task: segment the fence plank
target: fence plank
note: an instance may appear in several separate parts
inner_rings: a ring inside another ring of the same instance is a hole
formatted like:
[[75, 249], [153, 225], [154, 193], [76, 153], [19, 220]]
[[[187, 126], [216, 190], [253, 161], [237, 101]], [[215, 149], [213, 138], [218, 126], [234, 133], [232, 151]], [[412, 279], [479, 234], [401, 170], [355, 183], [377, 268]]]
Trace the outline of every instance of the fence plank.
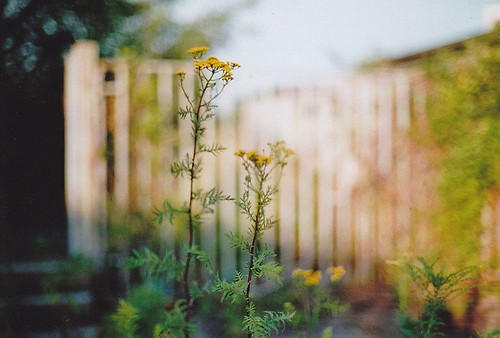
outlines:
[[105, 159], [100, 155], [105, 145], [105, 124], [103, 110], [104, 101], [100, 95], [103, 91], [103, 82], [104, 78], [100, 78], [99, 53], [97, 43], [86, 41], [75, 44], [72, 48], [65, 61], [66, 72], [65, 77], [65, 141], [66, 145], [65, 156], [66, 165], [65, 182], [67, 189], [68, 229], [69, 253], [74, 254], [83, 253], [95, 259], [97, 263], [102, 262], [106, 239], [103, 237], [106, 220], [106, 166]]

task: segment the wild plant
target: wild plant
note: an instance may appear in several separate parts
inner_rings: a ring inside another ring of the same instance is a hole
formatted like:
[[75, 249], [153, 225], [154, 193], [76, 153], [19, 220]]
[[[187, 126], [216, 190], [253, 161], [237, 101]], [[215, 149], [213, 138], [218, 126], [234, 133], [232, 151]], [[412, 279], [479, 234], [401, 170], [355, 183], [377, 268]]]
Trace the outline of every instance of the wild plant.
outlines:
[[479, 332], [476, 331], [475, 333], [478, 338], [496, 338], [500, 337], [500, 329], [489, 329], [491, 330], [487, 330]]
[[[302, 325], [306, 325], [310, 331], [318, 326], [321, 314], [325, 312], [332, 316], [344, 312], [349, 308], [349, 304], [341, 304], [341, 302], [330, 295], [328, 291], [320, 287], [320, 283], [323, 276], [322, 271], [310, 269], [304, 270], [297, 268], [292, 273], [292, 287], [291, 291], [293, 296], [291, 301], [285, 303], [283, 306], [286, 311], [296, 313], [292, 321], [292, 325], [297, 328]], [[334, 288], [345, 274], [345, 270], [342, 266], [332, 267], [328, 268], [330, 286]]]
[[446, 324], [444, 318], [449, 302], [461, 295], [478, 286], [478, 284], [472, 284], [468, 283], [477, 278], [478, 267], [469, 267], [463, 268], [455, 272], [448, 273], [444, 264], [438, 267], [439, 258], [434, 260], [430, 260], [422, 256], [418, 256], [416, 265], [402, 260], [394, 261], [388, 261], [387, 263], [400, 267], [409, 277], [411, 281], [416, 287], [418, 300], [421, 306], [422, 311], [417, 320], [413, 321], [408, 316], [404, 321], [401, 330], [410, 337], [429, 337], [437, 335], [445, 336], [444, 329], [446, 329]]
[[266, 215], [266, 207], [270, 204], [273, 194], [277, 192], [278, 184], [273, 184], [272, 173], [279, 175], [286, 164], [286, 160], [292, 153], [291, 149], [286, 148], [284, 142], [279, 142], [274, 144], [269, 144], [270, 149], [268, 155], [262, 155], [255, 151], [248, 152], [241, 150], [234, 154], [241, 158], [246, 174], [244, 181], [244, 192], [236, 203], [249, 222], [247, 234], [231, 233], [226, 234], [232, 248], [237, 248], [247, 253], [248, 257], [245, 267], [245, 272], [236, 270], [233, 281], [228, 282], [217, 276], [214, 291], [222, 293], [221, 302], [228, 298], [233, 301], [244, 300], [246, 314], [242, 320], [244, 331], [248, 332], [248, 337], [258, 337], [269, 336], [273, 330], [278, 332], [279, 328], [284, 326], [286, 321], [290, 321], [294, 313], [270, 311], [264, 311], [263, 314], [258, 314], [255, 304], [252, 300], [251, 288], [256, 279], [264, 277], [282, 284], [281, 273], [284, 267], [273, 260], [268, 260], [275, 257], [274, 249], [261, 242], [264, 232], [272, 227], [275, 221], [272, 217]]
[[195, 182], [201, 177], [203, 167], [201, 158], [204, 153], [216, 155], [226, 149], [220, 145], [215, 143], [210, 145], [204, 143], [207, 122], [215, 117], [214, 108], [214, 101], [222, 92], [228, 83], [233, 79], [232, 70], [239, 67], [237, 63], [220, 61], [215, 57], [211, 56], [206, 59], [202, 59], [208, 49], [207, 47], [197, 47], [187, 51], [193, 56], [198, 91], [196, 95], [189, 95], [184, 85], [186, 73], [181, 71], [177, 73], [182, 91], [188, 103], [186, 107], [178, 112], [179, 118], [190, 121], [192, 148], [183, 159], [171, 165], [170, 170], [174, 178], [185, 177], [189, 180], [189, 190], [187, 200], [182, 206], [177, 206], [167, 199], [161, 208], [154, 211], [156, 223], [160, 224], [167, 219], [172, 225], [176, 222], [185, 220], [187, 227], [187, 241], [184, 248], [184, 261], [177, 261], [173, 251], [169, 251], [161, 258], [148, 249], [143, 252], [135, 251], [134, 257], [130, 258], [127, 266], [131, 268], [142, 266], [150, 277], [157, 277], [162, 274], [166, 274], [167, 280], [181, 282], [184, 298], [177, 301], [164, 322], [159, 324], [155, 330], [155, 335], [159, 337], [169, 332], [183, 332], [185, 337], [189, 337], [193, 327], [191, 320], [193, 304], [196, 298], [202, 295], [203, 291], [191, 277], [190, 270], [193, 258], [205, 263], [211, 273], [211, 266], [207, 255], [194, 244], [195, 229], [201, 227], [204, 216], [214, 212], [213, 206], [219, 201], [232, 199], [215, 188], [206, 191], [197, 189]]

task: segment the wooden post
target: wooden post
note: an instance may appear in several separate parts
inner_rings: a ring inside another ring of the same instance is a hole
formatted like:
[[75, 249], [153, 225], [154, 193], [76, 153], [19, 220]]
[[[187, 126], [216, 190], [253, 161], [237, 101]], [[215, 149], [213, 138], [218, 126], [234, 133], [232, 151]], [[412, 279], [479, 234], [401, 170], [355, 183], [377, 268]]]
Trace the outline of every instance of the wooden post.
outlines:
[[106, 129], [105, 117], [103, 113], [103, 102], [102, 93], [103, 81], [100, 70], [98, 44], [90, 41], [82, 41], [76, 43], [72, 48], [65, 61], [65, 91], [64, 95], [65, 113], [65, 182], [68, 223], [68, 246], [70, 255], [83, 254], [94, 259], [97, 264], [101, 263], [104, 254], [105, 246], [106, 204], [106, 162], [101, 153], [105, 146]]

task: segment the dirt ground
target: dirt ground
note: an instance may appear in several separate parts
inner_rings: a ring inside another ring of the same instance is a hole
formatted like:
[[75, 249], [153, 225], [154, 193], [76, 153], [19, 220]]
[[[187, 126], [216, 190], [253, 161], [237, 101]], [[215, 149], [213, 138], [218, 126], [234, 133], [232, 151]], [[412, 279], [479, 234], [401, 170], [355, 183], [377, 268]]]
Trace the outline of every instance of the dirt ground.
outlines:
[[[343, 313], [332, 318], [329, 322], [325, 323], [314, 333], [303, 333], [302, 337], [318, 337], [326, 327], [331, 327], [331, 337], [367, 337], [371, 338], [380, 337], [405, 337], [397, 328], [396, 323], [397, 302], [389, 287], [372, 285], [359, 289], [348, 290], [348, 298], [350, 305], [350, 309]], [[296, 337], [301, 335], [295, 332], [279, 336], [281, 337]]]

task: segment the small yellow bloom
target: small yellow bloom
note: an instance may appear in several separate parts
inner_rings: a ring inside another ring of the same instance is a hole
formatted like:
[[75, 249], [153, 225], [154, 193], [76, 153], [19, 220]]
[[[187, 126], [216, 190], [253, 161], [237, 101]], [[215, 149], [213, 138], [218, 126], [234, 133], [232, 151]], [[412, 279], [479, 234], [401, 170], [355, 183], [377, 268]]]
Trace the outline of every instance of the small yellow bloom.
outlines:
[[253, 162], [255, 162], [258, 158], [259, 155], [258, 154], [256, 151], [251, 151], [247, 153], [247, 159]]
[[305, 278], [307, 278], [311, 277], [314, 272], [314, 270], [310, 269], [306, 270], [304, 270], [303, 273], [302, 273]]
[[311, 286], [318, 285], [322, 277], [322, 272], [318, 270], [316, 271], [311, 270], [307, 270], [305, 271], [304, 271], [303, 275], [305, 278], [304, 284], [307, 286]]
[[205, 46], [201, 47], [195, 47], [188, 50], [188, 53], [192, 54], [196, 54], [199, 53], [204, 54], [209, 48]]
[[345, 268], [341, 266], [337, 266], [339, 267], [331, 267], [327, 270], [331, 275], [330, 279], [333, 283], [334, 282], [340, 279], [345, 273]]
[[185, 78], [186, 74], [186, 72], [185, 72], [179, 71], [181, 72], [178, 72], [175, 74], [181, 78], [181, 80]]
[[297, 278], [295, 277], [299, 277], [302, 273], [302, 270], [299, 268], [295, 268], [297, 269], [294, 269], [292, 273], [292, 277]]
[[234, 153], [236, 156], [243, 157], [246, 153], [246, 151], [244, 150], [240, 150]]
[[261, 165], [266, 164], [268, 164], [272, 162], [273, 158], [271, 157], [261, 156], [259, 155], [257, 159], [257, 163]]

